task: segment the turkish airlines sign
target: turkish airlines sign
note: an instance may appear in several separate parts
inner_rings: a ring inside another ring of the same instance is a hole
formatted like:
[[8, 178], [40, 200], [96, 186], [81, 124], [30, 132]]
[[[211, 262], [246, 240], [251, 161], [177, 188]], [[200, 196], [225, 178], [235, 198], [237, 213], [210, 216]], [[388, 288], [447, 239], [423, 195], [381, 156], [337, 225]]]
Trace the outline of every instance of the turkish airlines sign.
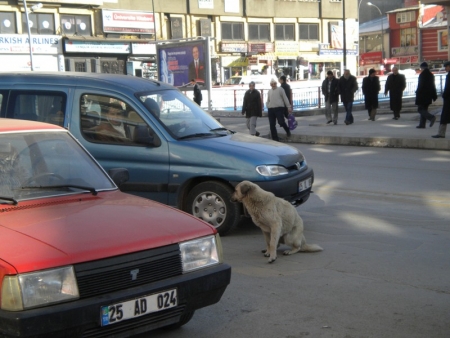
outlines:
[[103, 31], [107, 33], [116, 33], [139, 34], [154, 34], [154, 13], [150, 12], [130, 11], [112, 10], [108, 10], [102, 9], [103, 27]]

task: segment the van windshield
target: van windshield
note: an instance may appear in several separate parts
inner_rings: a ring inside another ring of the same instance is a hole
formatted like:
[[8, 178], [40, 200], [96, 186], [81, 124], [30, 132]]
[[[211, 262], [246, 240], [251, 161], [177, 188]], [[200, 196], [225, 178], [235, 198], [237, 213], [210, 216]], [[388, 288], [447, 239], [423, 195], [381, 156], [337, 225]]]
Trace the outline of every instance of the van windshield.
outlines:
[[187, 139], [197, 137], [217, 137], [226, 135], [228, 132], [219, 122], [208, 113], [203, 110], [194, 102], [177, 90], [167, 90], [159, 92], [138, 93], [137, 96], [149, 112], [158, 119], [163, 127], [177, 139]]

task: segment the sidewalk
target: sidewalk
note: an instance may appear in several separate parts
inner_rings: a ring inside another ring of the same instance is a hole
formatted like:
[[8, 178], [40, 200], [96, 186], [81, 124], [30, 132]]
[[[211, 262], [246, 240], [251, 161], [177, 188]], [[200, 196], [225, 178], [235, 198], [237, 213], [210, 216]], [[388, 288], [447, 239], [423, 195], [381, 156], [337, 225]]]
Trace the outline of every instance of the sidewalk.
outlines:
[[[440, 98], [428, 108], [431, 114], [436, 114], [437, 120], [431, 129], [428, 121], [424, 130], [415, 128], [419, 123], [419, 115], [412, 99], [404, 102], [400, 120], [392, 120], [393, 115], [389, 108], [389, 102], [381, 101], [375, 121], [368, 120], [368, 113], [362, 105], [353, 107], [354, 124], [344, 125], [345, 113], [343, 107], [339, 107], [338, 125], [326, 124], [326, 119], [322, 109], [318, 110], [302, 112], [294, 112], [299, 126], [291, 134], [291, 138], [286, 138], [284, 130], [278, 127], [280, 140], [287, 143], [323, 144], [380, 147], [450, 150], [450, 136], [448, 132], [445, 139], [437, 139], [430, 137], [438, 133], [440, 114], [442, 107], [442, 99]], [[264, 137], [269, 137], [267, 113], [262, 118], [258, 119], [258, 128]], [[224, 116], [241, 116], [240, 112], [216, 112], [211, 115], [217, 117]], [[222, 118], [221, 122], [226, 125], [226, 119]], [[245, 128], [237, 131], [246, 132]]]

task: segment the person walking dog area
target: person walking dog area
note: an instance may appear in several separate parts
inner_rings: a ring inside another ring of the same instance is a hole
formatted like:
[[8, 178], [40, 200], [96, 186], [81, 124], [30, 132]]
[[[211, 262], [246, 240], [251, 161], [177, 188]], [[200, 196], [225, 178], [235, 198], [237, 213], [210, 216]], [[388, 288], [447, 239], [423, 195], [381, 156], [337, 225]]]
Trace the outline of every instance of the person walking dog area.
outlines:
[[389, 92], [390, 109], [393, 111], [394, 118], [392, 119], [397, 120], [400, 118], [400, 112], [402, 108], [402, 102], [403, 92], [406, 87], [406, 82], [405, 75], [399, 73], [398, 67], [394, 66], [392, 69], [392, 73], [387, 78], [385, 86], [385, 91], [384, 93], [386, 97]]
[[249, 82], [249, 88], [246, 92], [244, 96], [242, 111], [242, 115], [246, 115], [246, 119], [247, 119], [246, 123], [249, 130], [250, 135], [259, 136], [260, 134], [257, 130], [256, 132], [257, 118], [262, 116], [262, 108], [261, 97], [259, 91], [255, 89], [255, 82]]
[[369, 69], [369, 75], [363, 79], [362, 88], [363, 93], [364, 97], [365, 107], [368, 111], [369, 116], [369, 120], [375, 121], [375, 117], [377, 112], [378, 106], [378, 94], [381, 89], [380, 85], [379, 78], [376, 74], [376, 69]]
[[346, 111], [346, 117], [344, 121], [346, 125], [353, 124], [354, 120], [352, 112], [354, 97], [355, 92], [358, 90], [358, 85], [356, 77], [350, 74], [350, 70], [345, 68], [343, 76], [339, 80], [339, 93], [341, 97], [341, 101], [342, 101]]
[[279, 141], [276, 125], [277, 121], [280, 126], [285, 130], [287, 137], [291, 137], [291, 133], [285, 121], [285, 106], [288, 110], [288, 113], [292, 112], [292, 108], [283, 88], [277, 86], [277, 82], [274, 78], [270, 83], [271, 89], [268, 91], [266, 105], [268, 109], [268, 115], [271, 134], [273, 140]]
[[325, 98], [325, 115], [327, 120], [327, 124], [330, 124], [332, 121], [336, 126], [338, 118], [338, 109], [339, 93], [338, 89], [339, 81], [334, 75], [332, 71], [327, 71], [327, 78], [323, 81], [322, 86], [322, 93]]
[[418, 78], [418, 86], [417, 86], [415, 103], [418, 107], [418, 111], [420, 115], [420, 120], [419, 124], [416, 128], [422, 129], [426, 128], [426, 121], [429, 120], [430, 122], [430, 127], [432, 127], [436, 121], [436, 117], [428, 112], [428, 107], [432, 102], [437, 100], [437, 94], [435, 84], [435, 80], [434, 76], [428, 68], [428, 64], [426, 62], [422, 62], [420, 66], [421, 72]]
[[447, 72], [444, 90], [442, 94], [443, 102], [443, 106], [440, 121], [439, 129], [438, 134], [431, 137], [436, 138], [445, 138], [445, 136], [447, 125], [450, 121], [450, 61], [444, 62], [445, 69]]

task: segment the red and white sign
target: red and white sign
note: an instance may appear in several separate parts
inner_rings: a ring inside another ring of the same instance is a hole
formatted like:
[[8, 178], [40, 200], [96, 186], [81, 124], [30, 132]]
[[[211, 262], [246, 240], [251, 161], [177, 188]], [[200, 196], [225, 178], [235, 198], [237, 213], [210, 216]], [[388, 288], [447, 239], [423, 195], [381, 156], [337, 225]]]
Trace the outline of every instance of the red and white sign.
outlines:
[[103, 31], [109, 33], [117, 33], [140, 34], [154, 34], [154, 13], [150, 12], [132, 11], [110, 10], [102, 9], [103, 27]]

